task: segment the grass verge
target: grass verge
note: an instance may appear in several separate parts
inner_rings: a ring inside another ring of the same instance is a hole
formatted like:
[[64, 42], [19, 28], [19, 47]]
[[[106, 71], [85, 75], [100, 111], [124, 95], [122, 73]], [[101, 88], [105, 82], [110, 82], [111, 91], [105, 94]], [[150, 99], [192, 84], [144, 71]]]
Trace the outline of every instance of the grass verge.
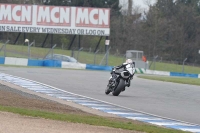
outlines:
[[137, 77], [141, 78], [153, 80], [163, 81], [167, 82], [180, 83], [185, 84], [196, 85], [200, 86], [200, 79], [196, 78], [186, 78], [182, 77], [184, 78], [176, 77], [170, 77], [156, 76], [150, 76], [140, 75]]
[[95, 116], [87, 116], [71, 114], [62, 114], [50, 112], [41, 111], [35, 110], [31, 110], [27, 109], [19, 108], [4, 106], [0, 106], [0, 111], [4, 111], [18, 114], [28, 116], [45, 118], [46, 119], [56, 120], [69, 122], [76, 123], [80, 123], [98, 126], [105, 126], [115, 128], [119, 128], [128, 130], [132, 130], [145, 132], [150, 133], [185, 133], [185, 132], [177, 130], [163, 128], [147, 124], [144, 124], [140, 123], [136, 124], [131, 122], [127, 122], [117, 121], [111, 120], [107, 118]]
[[[79, 51], [74, 51], [74, 56], [79, 62], [87, 64], [105, 65], [105, 62], [101, 62], [104, 57], [104, 53], [99, 53], [95, 55], [93, 52], [88, 52], [80, 51], [80, 53], [77, 52]], [[28, 58], [28, 47], [23, 45], [15, 45], [7, 44], [6, 47], [6, 57], [13, 57], [24, 58]], [[164, 71], [178, 72], [182, 72], [182, 65], [172, 64], [173, 63], [156, 62], [155, 66], [155, 70]], [[49, 50], [49, 48], [34, 47], [31, 47], [31, 59], [43, 59], [48, 52]], [[108, 63], [109, 66], [115, 66], [119, 65], [125, 61], [125, 60], [124, 56], [120, 55], [122, 56], [111, 55], [110, 53]], [[185, 73], [191, 73], [200, 74], [200, 67], [193, 66], [189, 66], [185, 65], [184, 70]], [[71, 56], [72, 51], [70, 50], [62, 49], [56, 48], [58, 49], [54, 49], [54, 53], [58, 54], [62, 54], [66, 55]], [[0, 51], [0, 56], [4, 57], [4, 51]], [[153, 65], [151, 65], [150, 69], [154, 69]], [[0, 43], [0, 47], [2, 47], [2, 45], [4, 44]]]
[[[182, 72], [183, 66], [181, 65], [169, 63], [160, 62], [156, 62], [156, 65], [155, 70], [162, 71], [178, 72]], [[194, 66], [189, 66], [185, 65], [184, 68], [184, 73], [189, 73], [200, 74], [200, 67]], [[150, 68], [151, 69], [153, 70], [154, 69], [152, 64]]]

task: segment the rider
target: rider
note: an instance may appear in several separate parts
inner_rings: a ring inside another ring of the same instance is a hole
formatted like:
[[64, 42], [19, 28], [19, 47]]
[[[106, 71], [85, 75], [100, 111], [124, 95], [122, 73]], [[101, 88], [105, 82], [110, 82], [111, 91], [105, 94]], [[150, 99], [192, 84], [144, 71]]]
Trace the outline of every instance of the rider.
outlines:
[[[126, 62], [125, 62], [121, 65], [117, 66], [112, 69], [114, 69], [111, 73], [112, 75], [114, 71], [115, 73], [115, 71], [121, 69], [122, 67], [124, 71], [128, 66], [129, 65], [130, 65], [129, 68], [130, 66], [133, 67], [133, 64], [135, 68], [135, 61], [134, 63], [131, 59], [127, 59]], [[130, 76], [131, 77], [126, 80], [126, 85], [125, 86], [129, 87], [130, 85], [130, 80], [133, 78], [134, 74], [134, 73]]]

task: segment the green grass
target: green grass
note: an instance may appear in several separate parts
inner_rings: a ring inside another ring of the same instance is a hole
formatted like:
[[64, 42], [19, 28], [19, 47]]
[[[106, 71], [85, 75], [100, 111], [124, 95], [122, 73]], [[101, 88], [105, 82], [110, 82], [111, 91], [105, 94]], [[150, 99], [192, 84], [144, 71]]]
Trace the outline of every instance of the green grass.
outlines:
[[[101, 62], [104, 56], [104, 54], [100, 54], [100, 53], [96, 55], [96, 62], [94, 62], [94, 60], [95, 56], [93, 52], [87, 52], [81, 51], [78, 57], [78, 51], [74, 51], [74, 56], [79, 62], [89, 64], [94, 64], [100, 65]], [[28, 47], [23, 45], [13, 45], [7, 44], [6, 47], [6, 56], [9, 57], [28, 58]], [[182, 65], [172, 64], [170, 63], [156, 62], [155, 66], [155, 70], [164, 71], [178, 72], [182, 72]], [[36, 59], [43, 59], [48, 52], [49, 50], [49, 48], [45, 48], [37, 47], [32, 46], [30, 49], [31, 49], [31, 58]], [[125, 60], [123, 56], [119, 56], [111, 55], [110, 53], [108, 60], [108, 65], [111, 66], [115, 66], [119, 65], [125, 61], [123, 60]], [[190, 66], [186, 66], [185, 64], [184, 71], [186, 73], [195, 73], [200, 74], [200, 67]], [[71, 56], [71, 50], [58, 49], [54, 49], [54, 53], [67, 55], [70, 56]], [[0, 51], [0, 56], [3, 56], [5, 52], [1, 51]], [[154, 65], [152, 64], [150, 68], [152, 70], [154, 69]], [[105, 65], [105, 61], [104, 63], [103, 61], [101, 65]], [[0, 43], [0, 48], [3, 44]]]
[[[84, 63], [91, 64], [95, 64], [100, 65], [101, 62], [104, 56], [104, 54], [102, 54], [98, 53], [96, 56], [96, 61], [94, 61], [95, 57], [95, 54], [92, 52], [88, 52], [80, 51], [78, 57], [78, 51], [74, 51], [74, 56], [79, 62]], [[28, 58], [28, 47], [23, 45], [13, 45], [7, 44], [6, 47], [6, 56], [9, 57], [27, 58]], [[31, 47], [31, 58], [36, 59], [43, 59], [48, 52], [49, 50], [49, 48]], [[124, 60], [124, 57], [119, 56], [109, 55], [109, 65], [112, 66], [120, 65]], [[62, 54], [66, 55], [71, 56], [71, 50], [58, 49], [54, 49], [53, 52], [57, 54]], [[0, 51], [0, 56], [4, 56], [4, 52], [2, 51]], [[104, 63], [103, 61], [101, 65], [105, 65], [105, 61]], [[3, 44], [0, 43], [0, 47], [2, 47]]]
[[[161, 71], [165, 71], [178, 72], [182, 72], [182, 65], [173, 64], [160, 62], [156, 62], [155, 69], [156, 70]], [[193, 73], [200, 74], [200, 67], [190, 66], [185, 65], [184, 68], [184, 73]], [[150, 69], [154, 70], [152, 69], [154, 69], [154, 65], [152, 64]]]
[[15, 113], [22, 115], [36, 117], [40, 117], [42, 118], [56, 120], [69, 122], [76, 123], [80, 123], [98, 126], [105, 126], [115, 128], [119, 128], [129, 130], [141, 131], [149, 133], [185, 133], [182, 131], [176, 130], [163, 128], [147, 124], [143, 124], [139, 123], [137, 124], [133, 124], [131, 121], [129, 122], [115, 121], [107, 118], [95, 116], [87, 116], [71, 114], [62, 114], [50, 112], [41, 111], [35, 110], [31, 110], [19, 108], [3, 106], [0, 106], [0, 111], [3, 111]]
[[153, 80], [165, 81], [166, 82], [171, 82], [185, 84], [196, 85], [200, 86], [200, 79], [196, 78], [185, 78], [175, 77], [171, 77], [157, 76], [150, 76], [140, 75], [137, 77], [141, 78]]

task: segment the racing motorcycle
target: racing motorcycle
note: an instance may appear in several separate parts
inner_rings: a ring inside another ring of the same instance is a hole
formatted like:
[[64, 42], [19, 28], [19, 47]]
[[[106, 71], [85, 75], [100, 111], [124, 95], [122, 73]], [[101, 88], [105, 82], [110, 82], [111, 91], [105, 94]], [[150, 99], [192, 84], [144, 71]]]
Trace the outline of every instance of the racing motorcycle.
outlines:
[[112, 68], [111, 75], [112, 75], [109, 80], [107, 87], [105, 91], [105, 95], [106, 94], [108, 95], [111, 91], [114, 96], [118, 96], [122, 91], [125, 91], [125, 87], [128, 86], [129, 88], [130, 84], [130, 80], [134, 78], [133, 77], [135, 73], [135, 68], [132, 64], [128, 64], [126, 67], [126, 69], [119, 71], [121, 70], [116, 71], [116, 67]]

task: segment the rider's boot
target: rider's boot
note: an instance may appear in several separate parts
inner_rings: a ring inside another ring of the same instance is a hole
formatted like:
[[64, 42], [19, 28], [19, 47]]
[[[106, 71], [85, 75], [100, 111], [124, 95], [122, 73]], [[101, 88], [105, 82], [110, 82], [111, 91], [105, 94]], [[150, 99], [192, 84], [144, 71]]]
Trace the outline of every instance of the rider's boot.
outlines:
[[125, 91], [125, 87], [121, 90], [124, 91]]
[[125, 86], [130, 87], [130, 79], [128, 79], [125, 84]]

